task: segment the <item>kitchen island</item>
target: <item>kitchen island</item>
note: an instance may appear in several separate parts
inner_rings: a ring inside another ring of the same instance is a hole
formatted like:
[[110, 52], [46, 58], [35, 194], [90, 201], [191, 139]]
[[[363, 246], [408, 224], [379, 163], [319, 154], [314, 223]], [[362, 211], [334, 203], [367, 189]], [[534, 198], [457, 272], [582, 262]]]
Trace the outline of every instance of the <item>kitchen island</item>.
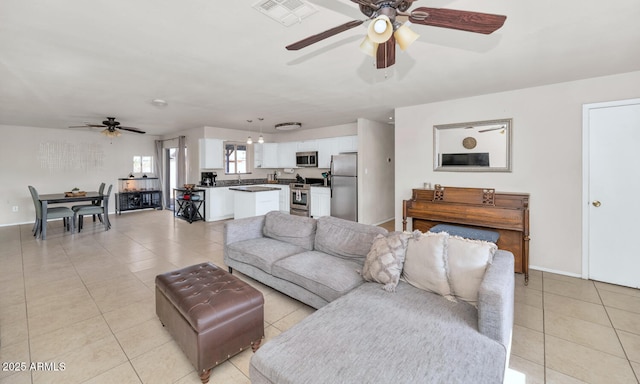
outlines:
[[279, 210], [279, 198], [280, 188], [275, 187], [255, 186], [236, 186], [228, 189], [234, 191], [234, 219], [263, 215], [270, 211]]

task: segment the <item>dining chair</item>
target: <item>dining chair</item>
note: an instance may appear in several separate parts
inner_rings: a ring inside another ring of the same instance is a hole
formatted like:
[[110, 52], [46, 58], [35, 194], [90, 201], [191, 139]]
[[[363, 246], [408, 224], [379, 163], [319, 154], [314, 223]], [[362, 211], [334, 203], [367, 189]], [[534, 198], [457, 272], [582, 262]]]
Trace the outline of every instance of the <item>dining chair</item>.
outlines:
[[[47, 220], [63, 218], [63, 223], [66, 229], [72, 232], [75, 230], [75, 224], [74, 211], [68, 207], [47, 207]], [[47, 225], [43, 221], [42, 205], [39, 199], [39, 195], [36, 189], [32, 186], [28, 186], [33, 200], [36, 214], [36, 219], [32, 231], [34, 236], [38, 237], [42, 230], [43, 225]]]
[[[79, 205], [75, 205], [70, 208], [75, 211], [76, 207], [79, 207], [96, 206], [100, 206], [102, 200], [94, 200], [89, 204]], [[105, 184], [106, 183], [102, 182], [99, 187], [98, 192], [101, 196], [104, 192]], [[100, 222], [103, 222], [102, 216], [101, 214], [97, 214], [98, 218], [99, 218]], [[92, 215], [94, 223], [96, 220], [96, 214]]]
[[101, 205], [93, 205], [93, 203], [90, 205], [76, 205], [71, 208], [74, 213], [74, 223], [77, 217], [78, 227], [78, 232], [82, 231], [83, 225], [83, 216], [86, 215], [98, 215], [98, 216], [105, 226], [105, 230], [110, 229], [110, 224], [108, 220], [103, 220], [101, 215], [109, 215], [105, 208], [111, 193], [113, 185], [110, 185], [102, 201]]

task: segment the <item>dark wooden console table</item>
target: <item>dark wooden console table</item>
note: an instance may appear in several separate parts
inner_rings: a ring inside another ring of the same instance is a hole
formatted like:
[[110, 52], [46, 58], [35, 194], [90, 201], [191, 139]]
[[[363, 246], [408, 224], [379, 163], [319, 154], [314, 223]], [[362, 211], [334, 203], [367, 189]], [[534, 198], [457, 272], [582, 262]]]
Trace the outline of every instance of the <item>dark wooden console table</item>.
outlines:
[[447, 187], [437, 185], [432, 189], [412, 189], [412, 199], [403, 201], [403, 231], [407, 226], [407, 219], [411, 219], [413, 229], [425, 232], [437, 224], [456, 224], [479, 229], [488, 229], [498, 232], [500, 236], [497, 244], [500, 249], [508, 250], [514, 254], [515, 262], [515, 272], [525, 274], [525, 285], [529, 282], [529, 194], [521, 193], [507, 193], [497, 192], [493, 189], [481, 188], [469, 188]]

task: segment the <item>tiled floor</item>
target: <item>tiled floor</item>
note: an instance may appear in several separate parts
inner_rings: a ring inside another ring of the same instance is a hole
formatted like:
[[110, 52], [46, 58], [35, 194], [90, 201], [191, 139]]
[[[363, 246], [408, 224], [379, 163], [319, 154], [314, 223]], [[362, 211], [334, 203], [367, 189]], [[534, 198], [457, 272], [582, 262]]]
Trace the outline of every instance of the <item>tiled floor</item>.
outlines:
[[[160, 324], [155, 314], [153, 283], [156, 274], [204, 261], [211, 261], [222, 266], [222, 223], [188, 223], [173, 219], [170, 212], [148, 211], [112, 216], [113, 229], [107, 232], [89, 221], [81, 234], [63, 233], [61, 222], [50, 222], [47, 241], [34, 240], [27, 225], [0, 228], [0, 339], [0, 383], [198, 383], [199, 378], [180, 350]], [[515, 321], [509, 383], [637, 383], [640, 375], [640, 291], [621, 287], [557, 275], [532, 271], [529, 286], [524, 287], [522, 276], [517, 276]], [[265, 294], [265, 326], [267, 341], [312, 313], [313, 309], [260, 284], [246, 279]], [[211, 383], [248, 383], [248, 367], [251, 351], [245, 351], [213, 370]], [[5, 371], [22, 362], [27, 363], [26, 372]], [[48, 363], [33, 370], [29, 370], [29, 363]]]

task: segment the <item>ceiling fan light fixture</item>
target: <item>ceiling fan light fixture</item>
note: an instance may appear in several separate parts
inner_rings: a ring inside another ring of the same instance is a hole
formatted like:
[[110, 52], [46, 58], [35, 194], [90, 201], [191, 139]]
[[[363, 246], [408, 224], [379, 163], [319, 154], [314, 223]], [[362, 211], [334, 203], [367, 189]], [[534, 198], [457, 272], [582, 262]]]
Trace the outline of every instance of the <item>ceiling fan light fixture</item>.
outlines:
[[359, 47], [362, 52], [372, 57], [376, 57], [377, 47], [378, 49], [378, 43], [373, 42], [368, 36], [365, 36]]
[[401, 50], [404, 51], [414, 42], [421, 36], [410, 29], [411, 22], [407, 21], [394, 32], [394, 36]]
[[372, 20], [373, 21], [369, 24], [367, 36], [375, 43], [381, 43], [385, 42], [390, 38], [393, 33], [393, 26], [388, 16], [384, 15], [381, 15]]
[[116, 130], [110, 130], [107, 128], [100, 132], [104, 135], [111, 138], [117, 137], [121, 136], [121, 132]]

